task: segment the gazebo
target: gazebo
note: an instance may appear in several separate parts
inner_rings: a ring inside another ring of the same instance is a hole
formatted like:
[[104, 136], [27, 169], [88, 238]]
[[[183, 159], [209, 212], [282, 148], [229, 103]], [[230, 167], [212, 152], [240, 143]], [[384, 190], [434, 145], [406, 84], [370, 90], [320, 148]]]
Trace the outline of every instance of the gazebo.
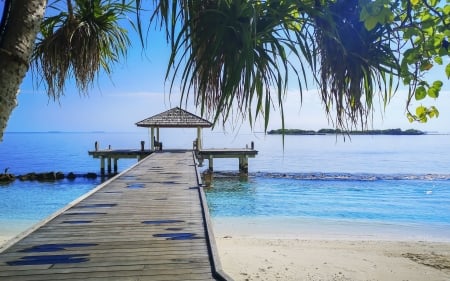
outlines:
[[[139, 127], [145, 127], [150, 128], [150, 148], [153, 152], [158, 145], [161, 149], [161, 144], [159, 138], [159, 128], [197, 128], [197, 149], [200, 150], [202, 149], [202, 128], [208, 128], [212, 127], [212, 123], [207, 120], [200, 117], [180, 108], [181, 107], [176, 107], [145, 119], [136, 123], [135, 124]], [[156, 130], [156, 137], [155, 134], [155, 128]]]
[[100, 171], [103, 176], [105, 173], [105, 158], [108, 162], [108, 173], [111, 173], [111, 161], [114, 160], [114, 173], [118, 171], [117, 164], [118, 159], [123, 158], [136, 158], [140, 160], [155, 152], [158, 147], [160, 151], [163, 145], [160, 141], [159, 128], [197, 128], [197, 138], [194, 144], [195, 156], [200, 167], [206, 158], [209, 163], [209, 171], [213, 172], [213, 162], [214, 158], [239, 158], [239, 171], [248, 175], [248, 158], [254, 158], [258, 152], [254, 148], [254, 142], [244, 148], [203, 149], [202, 144], [202, 128], [211, 128], [213, 124], [207, 120], [193, 114], [178, 107], [176, 107], [143, 120], [134, 124], [140, 127], [145, 127], [149, 128], [151, 134], [150, 139], [150, 150], [144, 149], [144, 141], [141, 141], [141, 146], [140, 150], [134, 149], [111, 149], [110, 145], [108, 149], [99, 149], [97, 141], [94, 150], [87, 152], [95, 158], [100, 158]]

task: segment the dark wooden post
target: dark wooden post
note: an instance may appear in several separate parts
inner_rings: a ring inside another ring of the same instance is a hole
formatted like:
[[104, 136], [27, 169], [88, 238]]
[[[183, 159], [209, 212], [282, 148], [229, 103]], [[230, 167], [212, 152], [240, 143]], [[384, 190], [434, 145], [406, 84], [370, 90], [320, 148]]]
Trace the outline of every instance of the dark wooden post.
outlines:
[[210, 155], [209, 158], [209, 171], [212, 172], [213, 172], [213, 156]]
[[208, 170], [203, 173], [203, 177], [204, 185], [208, 186], [206, 187], [211, 187], [211, 186], [213, 179], [213, 172]]
[[242, 157], [239, 157], [239, 169], [240, 173], [248, 174], [248, 157], [246, 156]]
[[111, 174], [112, 169], [111, 164], [111, 157], [108, 157], [107, 163], [108, 169], [108, 174]]
[[105, 173], [105, 160], [104, 156], [100, 156], [100, 171], [101, 175], [104, 175]]

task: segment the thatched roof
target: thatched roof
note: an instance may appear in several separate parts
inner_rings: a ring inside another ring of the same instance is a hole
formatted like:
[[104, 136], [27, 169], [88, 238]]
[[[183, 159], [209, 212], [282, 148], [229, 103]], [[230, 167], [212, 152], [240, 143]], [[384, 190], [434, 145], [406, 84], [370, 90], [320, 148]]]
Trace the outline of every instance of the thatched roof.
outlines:
[[212, 126], [212, 123], [207, 120], [193, 114], [178, 107], [176, 107], [171, 109], [138, 122], [136, 124], [137, 126], [142, 127], [148, 127], [171, 128], [196, 128], [198, 127], [207, 128]]

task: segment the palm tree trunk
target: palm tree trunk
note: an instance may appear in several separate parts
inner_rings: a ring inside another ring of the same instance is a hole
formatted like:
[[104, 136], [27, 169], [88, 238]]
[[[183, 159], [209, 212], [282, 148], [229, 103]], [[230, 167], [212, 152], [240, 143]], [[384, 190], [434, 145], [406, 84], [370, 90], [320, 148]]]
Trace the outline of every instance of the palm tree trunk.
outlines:
[[12, 111], [17, 106], [17, 97], [21, 83], [28, 70], [30, 57], [32, 53], [39, 27], [43, 18], [45, 10], [47, 4], [47, 0], [7, 0], [5, 3], [5, 10], [9, 8], [9, 13], [6, 18], [2, 19], [2, 28], [0, 32], [3, 31], [0, 35], [0, 141], [2, 140], [4, 131]]

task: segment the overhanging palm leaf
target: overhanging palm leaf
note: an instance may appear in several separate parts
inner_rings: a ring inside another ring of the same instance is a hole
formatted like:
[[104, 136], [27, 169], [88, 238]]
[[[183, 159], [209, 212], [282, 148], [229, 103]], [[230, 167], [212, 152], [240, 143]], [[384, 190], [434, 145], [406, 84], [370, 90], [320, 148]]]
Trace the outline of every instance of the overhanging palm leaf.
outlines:
[[302, 91], [302, 85], [306, 83], [305, 66], [314, 70], [316, 80], [320, 87], [319, 92], [328, 114], [337, 127], [348, 128], [357, 124], [366, 125], [368, 116], [372, 111], [372, 103], [375, 95], [381, 93], [385, 104], [391, 96], [392, 80], [399, 68], [398, 61], [390, 46], [392, 31], [381, 25], [369, 31], [359, 19], [360, 9], [357, 0], [273, 1], [206, 1], [166, 0], [158, 11], [163, 23], [171, 25], [166, 31], [173, 36], [176, 24], [181, 23], [182, 29], [176, 38], [172, 37], [173, 49], [170, 64], [172, 76], [168, 70], [166, 78], [171, 78], [172, 87], [176, 76], [180, 75], [183, 93], [194, 92], [196, 101], [203, 111], [214, 115], [215, 121], [221, 116], [225, 121], [233, 108], [237, 107], [244, 118], [262, 114], [267, 125], [271, 105], [276, 101], [283, 115], [283, 105], [282, 100], [288, 85], [288, 74], [294, 74]]
[[[268, 1], [189, 1], [188, 5], [182, 10], [186, 17], [180, 33], [174, 42], [169, 67], [166, 78], [169, 78], [172, 70], [172, 87], [176, 77], [180, 75], [182, 93], [186, 93], [185, 99], [194, 90], [195, 100], [200, 107], [202, 114], [213, 115], [215, 121], [221, 118], [224, 122], [235, 107], [244, 119], [248, 115], [251, 123], [260, 113], [264, 118], [267, 129], [270, 109], [275, 101], [283, 111], [283, 97], [287, 88], [289, 70], [299, 77], [301, 73], [292, 64], [301, 63], [302, 51], [307, 50], [306, 41], [301, 32], [292, 32], [292, 26], [301, 24], [300, 18], [293, 16], [293, 7], [289, 5], [274, 4]], [[298, 79], [301, 89], [305, 77]], [[276, 94], [272, 95], [273, 90]]]
[[316, 78], [320, 86], [321, 95], [329, 116], [333, 108], [336, 112], [335, 122], [338, 127], [350, 129], [357, 124], [361, 124], [364, 128], [367, 123], [367, 118], [373, 109], [372, 103], [375, 94], [383, 92], [382, 99], [386, 102], [391, 95], [392, 89], [383, 85], [392, 85], [392, 81], [386, 79], [392, 79], [392, 75], [397, 75], [400, 68], [394, 53], [390, 47], [391, 40], [385, 36], [394, 32], [380, 25], [369, 31], [364, 27], [364, 23], [360, 21], [360, 8], [358, 0], [338, 0], [336, 1], [323, 1], [323, 5], [316, 2], [317, 8], [323, 13], [316, 13], [313, 18], [314, 22], [316, 59], [317, 59]]
[[131, 8], [128, 4], [107, 0], [76, 0], [72, 3], [68, 0], [68, 12], [61, 12], [57, 15], [45, 19], [42, 25], [40, 38], [32, 57], [33, 65], [36, 69], [35, 73], [41, 74], [48, 87], [48, 95], [56, 99], [62, 94], [67, 76], [73, 74], [80, 92], [86, 93], [88, 88], [92, 83], [102, 67], [109, 75], [111, 64], [118, 61], [120, 57], [126, 54], [126, 50], [130, 43], [126, 30], [119, 26], [119, 22]]

